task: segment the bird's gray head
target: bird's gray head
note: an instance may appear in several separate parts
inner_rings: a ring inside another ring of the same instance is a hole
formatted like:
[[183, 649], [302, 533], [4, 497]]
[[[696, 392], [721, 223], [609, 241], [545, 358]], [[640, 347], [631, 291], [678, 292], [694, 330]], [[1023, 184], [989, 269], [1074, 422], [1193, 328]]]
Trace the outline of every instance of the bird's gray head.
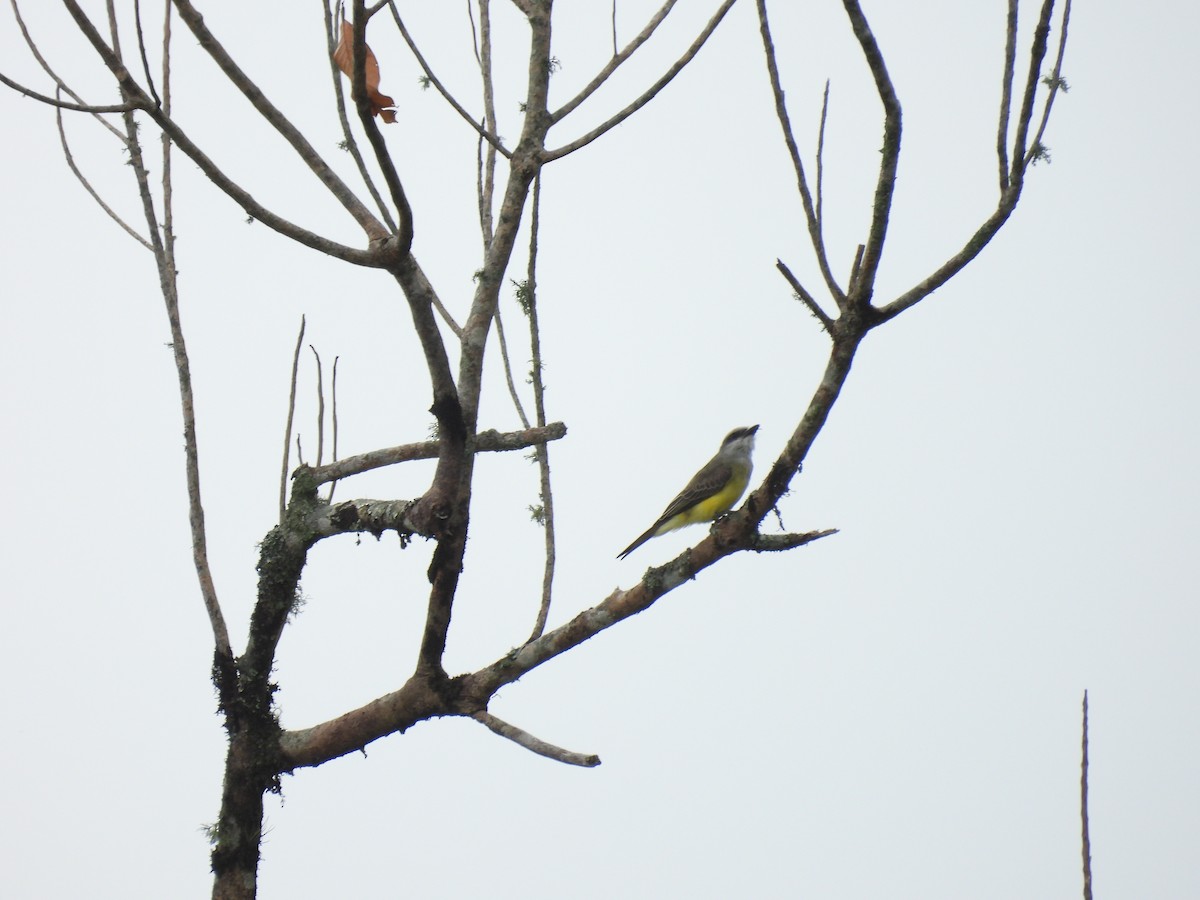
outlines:
[[733, 429], [724, 439], [721, 446], [721, 453], [742, 453], [749, 454], [754, 445], [755, 434], [759, 426], [755, 425], [748, 427], [741, 427]]

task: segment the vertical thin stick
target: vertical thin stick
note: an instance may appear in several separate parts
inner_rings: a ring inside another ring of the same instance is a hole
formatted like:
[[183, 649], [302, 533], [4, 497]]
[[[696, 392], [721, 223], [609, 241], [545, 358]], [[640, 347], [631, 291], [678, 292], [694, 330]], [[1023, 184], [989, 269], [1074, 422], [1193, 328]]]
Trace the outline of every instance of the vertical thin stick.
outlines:
[[[497, 336], [500, 344], [501, 358], [507, 386], [516, 411], [523, 427], [529, 429], [530, 423], [515, 385], [509, 352], [499, 304], [497, 304], [494, 315]], [[522, 287], [518, 285], [518, 291]]]
[[[541, 173], [533, 181], [530, 228], [531, 233], [527, 280], [527, 296], [532, 358], [531, 363], [531, 377], [534, 394], [536, 424], [543, 427], [546, 423], [540, 342], [540, 328], [538, 320], [536, 298], [536, 278], [537, 244], [539, 228]], [[538, 462], [543, 525], [545, 538], [545, 560], [541, 603], [537, 619], [529, 640], [535, 640], [544, 632], [552, 597], [552, 586], [556, 560], [556, 547], [548, 445], [543, 443], [536, 447], [536, 457]]]
[[316, 360], [317, 381], [316, 390], [318, 403], [317, 416], [317, 429], [318, 441], [315, 465], [319, 466], [323, 464], [325, 405], [323, 385], [323, 370], [321, 358], [314, 346], [310, 344], [309, 346]]
[[[338, 364], [340, 357], [335, 356], [333, 363], [331, 377], [331, 422], [332, 440], [331, 463], [338, 461], [338, 426], [337, 403], [337, 376]], [[330, 483], [328, 502], [332, 503], [333, 495], [336, 488], [337, 478]]]
[[822, 107], [819, 125], [818, 142], [816, 156], [815, 212], [818, 232], [823, 232], [823, 152], [830, 88], [830, 82], [827, 78], [824, 89]]
[[1082, 856], [1083, 874], [1083, 894], [1084, 900], [1092, 900], [1092, 881], [1089, 824], [1088, 803], [1088, 695], [1085, 689], [1083, 701], [1081, 783]]
[[[485, 112], [484, 127], [487, 132], [494, 135], [497, 131], [492, 64], [492, 43], [489, 0], [478, 0], [480, 24], [480, 42], [479, 55]], [[492, 212], [495, 189], [496, 147], [489, 141], [485, 151], [481, 139], [480, 150], [483, 156], [479, 196], [479, 211], [485, 251], [490, 247], [493, 235], [493, 221]]]
[[1007, 137], [1011, 112], [1013, 82], [1015, 71], [1016, 43], [1018, 26], [1018, 10], [1019, 0], [1009, 0], [1006, 27], [1005, 63], [1002, 84], [1002, 93], [997, 135], [997, 150], [1000, 191], [1006, 190], [1009, 184], [1009, 164], [1007, 152]]
[[286, 509], [289, 457], [295, 407], [299, 358], [303, 344], [306, 322], [303, 314], [294, 352], [290, 383], [290, 391], [286, 421], [283, 457], [281, 469], [279, 499], [280, 522], [282, 522]]

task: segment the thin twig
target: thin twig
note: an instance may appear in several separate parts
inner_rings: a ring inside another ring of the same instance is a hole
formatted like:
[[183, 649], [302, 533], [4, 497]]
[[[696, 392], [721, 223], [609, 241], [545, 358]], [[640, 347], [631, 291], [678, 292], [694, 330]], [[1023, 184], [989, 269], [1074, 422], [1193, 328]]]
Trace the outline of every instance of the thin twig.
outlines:
[[852, 263], [848, 281], [848, 292], [853, 293], [857, 286], [861, 272], [862, 259], [866, 248], [863, 244], [859, 244], [856, 249], [855, 256]]
[[[536, 418], [538, 427], [546, 425], [542, 356], [537, 306], [536, 276], [539, 228], [541, 174], [534, 179], [531, 203], [530, 246], [525, 291], [531, 343], [531, 379], [533, 388]], [[539, 485], [545, 552], [541, 602], [535, 625], [528, 640], [532, 641], [539, 637], [544, 631], [551, 603], [553, 581], [556, 562], [556, 544], [554, 510], [550, 471], [549, 448], [546, 444], [538, 444], [535, 451], [539, 472]]]
[[[338, 423], [337, 400], [337, 378], [339, 357], [335, 356], [332, 367], [331, 380], [331, 417], [332, 445], [331, 462], [336, 463], [338, 459]], [[333, 480], [330, 486], [327, 502], [332, 503], [337, 481]]]
[[[391, 264], [390, 256], [376, 248], [361, 250], [326, 239], [283, 218], [260, 204], [247, 192], [225, 174], [188, 136], [170, 117], [164, 114], [134, 80], [75, 0], [63, 0], [64, 5], [82, 33], [105, 63], [127, 97], [133, 98], [128, 107], [145, 111], [170, 137], [174, 144], [194, 162], [211, 182], [235, 201], [251, 216], [276, 231], [305, 246], [354, 264], [371, 267], [382, 267]], [[386, 234], [380, 225], [378, 233], [386, 239]], [[184, 0], [177, 0], [176, 7], [180, 8]], [[192, 15], [199, 15], [192, 9]]]
[[1082, 738], [1080, 792], [1081, 826], [1081, 845], [1083, 876], [1083, 900], [1092, 900], [1092, 878], [1090, 844], [1090, 830], [1088, 804], [1088, 769], [1089, 765], [1088, 748], [1088, 695], [1085, 689], [1082, 707]]
[[613, 72], [632, 56], [653, 34], [675, 5], [678, 0], [667, 0], [651, 18], [641, 31], [619, 53], [617, 47], [616, 16], [616, 4], [614, 0], [612, 15], [613, 41], [613, 57], [581, 91], [551, 114], [552, 123], [560, 121], [578, 107], [606, 82]]
[[765, 535], [760, 534], [755, 537], [751, 549], [757, 552], [774, 552], [788, 550], [809, 544], [817, 540], [840, 533], [838, 529], [825, 529], [804, 533], [789, 533]]
[[902, 129], [902, 110], [881, 52], [864, 14], [857, 0], [842, 0], [852, 28], [873, 77], [884, 111], [884, 132], [880, 166], [873, 202], [872, 218], [854, 294], [848, 296], [862, 308], [869, 305], [875, 279], [881, 260], [889, 222], [900, 152]]
[[472, 44], [477, 64], [482, 68], [482, 62], [479, 50], [479, 40], [475, 22], [471, 0], [466, 0], [466, 9], [471, 30], [472, 36]]
[[514, 742], [532, 752], [557, 761], [572, 765], [584, 767], [594, 767], [600, 765], [601, 761], [598, 755], [580, 753], [563, 749], [536, 738], [527, 732], [500, 719], [485, 711], [474, 714], [473, 718], [488, 728], [494, 733]]
[[996, 209], [969, 238], [963, 247], [933, 273], [890, 303], [878, 309], [872, 324], [878, 326], [919, 302], [954, 276], [981, 252], [1003, 225], [1016, 207], [1023, 187], [1025, 169], [1029, 161], [1025, 152], [1025, 144], [1034, 104], [1034, 98], [1042, 61], [1045, 57], [1053, 0], [1045, 0], [1030, 50], [1029, 68], [1023, 101], [1016, 128], [1008, 185], [1002, 192]]
[[66, 137], [61, 108], [56, 110], [56, 122], [64, 158], [69, 168], [87, 192], [106, 214], [121, 228], [146, 249], [153, 251], [154, 247], [151, 243], [128, 224], [103, 200], [77, 166], [72, 154]]
[[[286, 116], [269, 100], [258, 86], [235, 62], [223, 45], [207, 27], [202, 17], [190, 0], [175, 0], [176, 8], [203, 48], [231, 82], [246, 98], [264, 120], [278, 132], [313, 173], [356, 221], [371, 241], [384, 240], [391, 234], [348, 187]], [[365, 27], [365, 22], [356, 23], [356, 38], [361, 43], [360, 30]], [[363, 61], [360, 54], [356, 67], [361, 68]], [[76, 0], [63, 0], [73, 6]]]
[[1009, 182], [1009, 165], [1007, 148], [1009, 123], [1011, 111], [1013, 82], [1015, 70], [1016, 46], [1018, 30], [1018, 14], [1019, 0], [1009, 0], [1006, 21], [1006, 36], [1004, 66], [1002, 81], [1002, 93], [998, 123], [996, 147], [999, 173], [999, 185], [1002, 192], [1007, 189]]
[[[162, 229], [164, 249], [173, 272], [175, 271], [175, 243], [173, 209], [173, 191], [171, 139], [164, 131], [161, 135], [162, 161], [162, 176], [161, 180], [163, 213]], [[171, 116], [171, 80], [170, 53], [172, 9], [171, 0], [163, 0], [164, 8], [163, 17], [162, 68], [161, 74], [162, 94], [162, 108], [164, 115]]]
[[[497, 131], [492, 60], [492, 39], [489, 0], [479, 0], [480, 38], [479, 56], [485, 114], [485, 130], [493, 135]], [[496, 153], [495, 146], [489, 142], [481, 163], [478, 203], [484, 251], [490, 246], [494, 231], [492, 212], [495, 191]], [[483, 150], [481, 135], [479, 150]]]
[[803, 286], [794, 275], [789, 268], [781, 259], [777, 259], [776, 266], [792, 288], [797, 298], [803, 302], [815, 318], [819, 321], [826, 332], [832, 334], [833, 321], [824, 311], [816, 300]]
[[134, 0], [134, 12], [135, 26], [138, 43], [139, 54], [148, 89], [156, 104], [161, 106], [162, 102], [155, 87], [148, 60], [142, 26], [140, 11], [140, 0]]
[[1061, 71], [1067, 38], [1071, 6], [1070, 0], [1065, 0], [1061, 23], [1059, 44], [1052, 74], [1047, 78], [1049, 89], [1038, 129], [1027, 153], [1026, 163], [1031, 162], [1039, 150], [1044, 151], [1042, 141], [1048, 122], [1052, 106], [1055, 98], [1060, 89], [1066, 89], [1061, 76]]
[[823, 244], [823, 154], [830, 88], [830, 82], [828, 78], [825, 83], [818, 133], [818, 138], [816, 154], [816, 195], [815, 212], [818, 232], [822, 234], [822, 246]]
[[297, 391], [298, 366], [306, 325], [306, 318], [302, 315], [300, 327], [295, 346], [291, 371], [288, 406], [286, 419], [283, 457], [281, 467], [279, 501], [280, 522], [282, 522], [286, 511], [288, 476], [289, 472], [289, 457]]
[[554, 150], [545, 151], [542, 156], [544, 163], [557, 160], [591, 143], [624, 121], [652, 100], [685, 67], [689, 64], [706, 42], [736, 0], [725, 0], [705, 25], [700, 34], [680, 58], [675, 61], [665, 74], [640, 96], [619, 112], [584, 135]]
[[0, 73], [0, 82], [22, 94], [45, 104], [67, 110], [85, 112], [93, 114], [108, 113], [124, 113], [144, 108], [137, 102], [123, 104], [101, 105], [90, 105], [58, 100], [35, 91], [15, 81]]
[[[76, 101], [76, 105], [67, 105], [59, 107], [92, 113], [93, 117], [114, 136], [124, 144], [125, 140], [124, 134], [110, 122], [101, 116], [100, 112], [126, 112], [127, 103], [115, 108], [94, 106], [84, 103], [83, 99], [66, 84], [49, 65], [33, 40], [22, 17], [17, 0], [10, 0], [11, 8], [24, 40], [31, 53], [40, 66], [61, 90]], [[52, 98], [44, 97], [39, 94], [33, 94], [0, 75], [0, 80], [12, 87], [45, 102], [50, 102]]]
[[[171, 334], [171, 347], [177, 373], [184, 430], [185, 468], [189, 507], [189, 523], [192, 540], [193, 563], [212, 632], [217, 656], [227, 660], [232, 659], [232, 648], [207, 558], [206, 528], [201, 496], [196, 423], [190, 365], [180, 317], [177, 278], [172, 244], [164, 244], [161, 238], [147, 171], [132, 111], [123, 115], [126, 143], [158, 269], [160, 286]], [[114, 43], [114, 53], [120, 64], [120, 53], [116, 38], [115, 8], [110, 0], [107, 6]], [[163, 66], [169, 69], [169, 29], [164, 20]], [[169, 217], [170, 182], [164, 193], [164, 215]], [[168, 81], [164, 85], [164, 96], [169, 100]], [[165, 170], [164, 179], [170, 178]]]
[[449, 92], [433, 72], [408, 31], [393, 2], [389, 2], [393, 17], [400, 32], [428, 80], [459, 115], [485, 140], [495, 147], [498, 152], [506, 158], [511, 158], [512, 152], [505, 147], [497, 135], [492, 134], [478, 124], [476, 120]]
[[324, 437], [325, 403], [323, 381], [323, 368], [320, 356], [313, 345], [309, 344], [310, 349], [314, 356], [316, 364], [317, 423], [317, 433], [318, 437], [317, 454], [315, 465], [319, 468], [323, 463]]
[[820, 221], [813, 201], [787, 109], [776, 60], [776, 53], [770, 29], [765, 0], [759, 0], [757, 5], [760, 22], [760, 31], [769, 78], [774, 98], [776, 113], [793, 166], [810, 239], [817, 262], [828, 291], [840, 309], [845, 307], [846, 295], [838, 284], [829, 264]]
[[526, 413], [515, 384], [509, 351], [501, 314], [500, 305], [496, 305], [495, 317], [496, 332], [500, 346], [501, 360], [506, 382], [513, 404], [523, 428], [528, 429], [530, 425], [530, 421]]
[[1034, 105], [1041, 67], [1046, 51], [1054, 0], [1044, 0], [1039, 19], [1034, 31], [1034, 37], [1030, 52], [1030, 62], [1025, 89], [1014, 138], [1010, 176], [1012, 181], [1022, 181], [1028, 162], [1026, 155], [1026, 142]]

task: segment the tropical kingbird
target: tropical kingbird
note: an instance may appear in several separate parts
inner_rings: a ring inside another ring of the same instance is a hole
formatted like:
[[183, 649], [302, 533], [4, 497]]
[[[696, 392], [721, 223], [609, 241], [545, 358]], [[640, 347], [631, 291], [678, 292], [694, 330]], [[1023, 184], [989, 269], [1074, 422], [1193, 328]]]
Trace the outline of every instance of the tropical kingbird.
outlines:
[[759, 425], [736, 428], [725, 437], [717, 454], [696, 474], [651, 527], [617, 556], [622, 559], [651, 538], [691, 524], [713, 520], [731, 509], [740, 499], [748, 484], [752, 470], [752, 453], [755, 434]]

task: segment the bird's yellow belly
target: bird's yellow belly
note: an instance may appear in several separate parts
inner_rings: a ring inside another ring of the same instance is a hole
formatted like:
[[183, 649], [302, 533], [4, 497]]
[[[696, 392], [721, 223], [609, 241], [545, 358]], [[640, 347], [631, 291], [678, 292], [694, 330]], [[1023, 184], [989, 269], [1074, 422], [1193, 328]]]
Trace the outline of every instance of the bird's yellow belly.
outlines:
[[750, 474], [749, 470], [742, 472], [736, 472], [727, 485], [720, 491], [671, 518], [656, 530], [656, 536], [692, 524], [711, 521], [728, 511], [737, 503], [748, 485]]

